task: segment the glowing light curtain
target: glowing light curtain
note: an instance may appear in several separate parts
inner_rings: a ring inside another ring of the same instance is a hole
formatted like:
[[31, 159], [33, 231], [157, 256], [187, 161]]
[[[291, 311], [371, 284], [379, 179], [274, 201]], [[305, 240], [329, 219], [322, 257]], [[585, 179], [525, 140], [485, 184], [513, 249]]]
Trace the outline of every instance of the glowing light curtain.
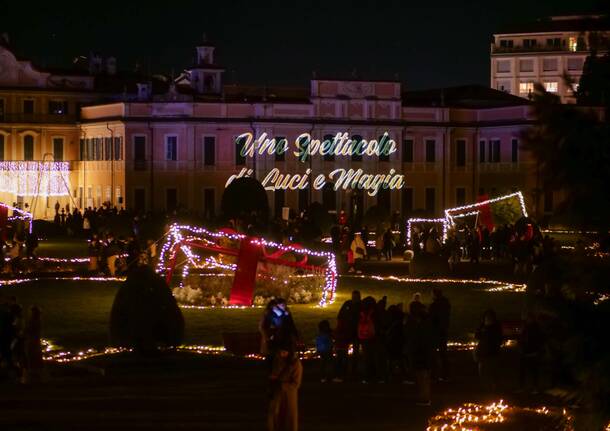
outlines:
[[68, 196], [70, 188], [70, 180], [69, 176], [70, 166], [69, 162], [9, 161], [0, 162], [0, 192], [5, 192], [12, 193], [19, 196]]

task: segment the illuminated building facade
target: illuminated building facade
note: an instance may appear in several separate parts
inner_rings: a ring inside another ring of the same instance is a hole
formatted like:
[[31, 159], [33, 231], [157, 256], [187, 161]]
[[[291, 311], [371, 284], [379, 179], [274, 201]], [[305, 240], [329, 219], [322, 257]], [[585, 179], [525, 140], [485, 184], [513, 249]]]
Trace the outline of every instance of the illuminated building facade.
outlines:
[[[575, 102], [574, 93], [577, 89], [583, 70], [584, 63], [594, 46], [594, 40], [601, 42], [610, 35], [610, 29], [602, 16], [555, 16], [528, 25], [508, 29], [500, 33], [494, 34], [491, 46], [491, 87], [518, 96], [527, 98], [534, 91], [534, 83], [541, 83], [547, 91], [558, 94], [564, 103]], [[570, 77], [573, 85], [568, 85], [564, 79], [564, 74]], [[593, 32], [596, 37], [591, 38]]]
[[[331, 184], [321, 190], [268, 191], [271, 211], [278, 216], [284, 206], [299, 211], [315, 200], [331, 211], [345, 210], [358, 217], [375, 205], [404, 216], [441, 216], [444, 208], [474, 202], [479, 194], [495, 195], [522, 189], [534, 215], [552, 210], [553, 195], [541, 193], [533, 160], [520, 148], [522, 131], [532, 123], [528, 101], [493, 89], [471, 86], [425, 91], [406, 91], [398, 81], [343, 80], [315, 78], [304, 88], [247, 87], [223, 84], [223, 69], [215, 63], [213, 45], [198, 46], [196, 64], [172, 81], [118, 75], [113, 61], [108, 64], [100, 59], [83, 75], [54, 74], [17, 59], [7, 47], [0, 47], [0, 131], [4, 161], [66, 162], [68, 172], [51, 181], [69, 183], [61, 196], [39, 193], [30, 197], [13, 188], [0, 192], [2, 200], [30, 204], [37, 217], [53, 217], [55, 203], [80, 207], [95, 207], [106, 203], [143, 211], [162, 211], [182, 207], [211, 218], [219, 213], [221, 196], [228, 178], [247, 166], [261, 181], [273, 167], [284, 173], [303, 173], [306, 169], [327, 174], [336, 169], [362, 168], [366, 173], [381, 174], [394, 170], [405, 175], [406, 185], [402, 190], [384, 191], [372, 196], [357, 190], [334, 191]], [[355, 139], [375, 139], [387, 132], [397, 143], [398, 151], [388, 156], [315, 156], [303, 164], [291, 153], [242, 158], [235, 138], [246, 132], [287, 139], [290, 144], [304, 131], [319, 139], [345, 132]], [[39, 182], [38, 175], [29, 179]]]

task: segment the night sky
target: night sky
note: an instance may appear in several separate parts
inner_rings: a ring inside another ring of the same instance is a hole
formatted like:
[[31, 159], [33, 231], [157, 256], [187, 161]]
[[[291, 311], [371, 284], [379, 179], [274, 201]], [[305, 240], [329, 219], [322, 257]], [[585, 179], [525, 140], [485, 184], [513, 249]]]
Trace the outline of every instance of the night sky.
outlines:
[[602, 3], [598, 0], [518, 0], [499, 2], [477, 0], [458, 5], [459, 1], [373, 1], [363, 2], [323, 1], [301, 2], [209, 1], [172, 1], [160, 6], [153, 2], [116, 2], [105, 1], [79, 2], [64, 8], [57, 2], [45, 2], [35, 7], [30, 2], [0, 0], [0, 32], [7, 32], [18, 55], [28, 58], [41, 65], [68, 67], [76, 55], [87, 55], [92, 50], [117, 57], [119, 69], [134, 69], [138, 62], [144, 70], [159, 73], [176, 74], [193, 62], [195, 44], [200, 42], [204, 33], [217, 47], [217, 62], [226, 68], [226, 81], [244, 84], [291, 85], [305, 86], [315, 70], [320, 77], [349, 78], [354, 72], [363, 79], [393, 79], [397, 75], [406, 90], [476, 83], [485, 85], [489, 84], [489, 46], [491, 34], [505, 26], [555, 14], [574, 14], [598, 11]]

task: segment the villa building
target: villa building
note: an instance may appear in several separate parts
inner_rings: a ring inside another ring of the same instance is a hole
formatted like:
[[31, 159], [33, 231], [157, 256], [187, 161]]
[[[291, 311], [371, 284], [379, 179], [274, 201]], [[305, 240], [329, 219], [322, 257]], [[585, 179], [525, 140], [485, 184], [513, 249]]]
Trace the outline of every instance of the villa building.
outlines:
[[[215, 63], [213, 45], [198, 46], [196, 63], [173, 81], [117, 73], [115, 60], [92, 57], [88, 69], [70, 73], [37, 68], [29, 62], [17, 59], [6, 43], [0, 45], [0, 159], [0, 201], [25, 204], [38, 217], [53, 217], [56, 203], [82, 208], [109, 204], [144, 211], [172, 210], [181, 206], [209, 217], [219, 214], [221, 196], [228, 178], [247, 166], [260, 181], [274, 167], [285, 173], [328, 173], [337, 168], [361, 168], [368, 173], [385, 174], [392, 169], [405, 176], [406, 185], [402, 190], [382, 191], [374, 197], [359, 190], [334, 190], [331, 184], [322, 189], [268, 191], [271, 211], [278, 216], [285, 206], [300, 211], [316, 200], [332, 211], [364, 212], [375, 205], [407, 215], [440, 216], [444, 208], [474, 202], [479, 195], [496, 195], [521, 189], [533, 214], [540, 216], [553, 210], [553, 192], [545, 192], [537, 177], [536, 165], [528, 153], [521, 149], [521, 134], [533, 121], [528, 100], [487, 87], [467, 86], [425, 91], [408, 91], [397, 81], [338, 80], [315, 78], [304, 88], [243, 87], [223, 84], [223, 68]], [[388, 156], [315, 156], [303, 164], [291, 153], [249, 157], [242, 157], [236, 137], [246, 132], [289, 140], [289, 144], [305, 131], [319, 140], [345, 132], [354, 139], [375, 139], [386, 133], [396, 142], [398, 151]]]
[[[547, 91], [558, 94], [564, 103], [571, 103], [575, 102], [574, 93], [578, 87], [584, 64], [587, 57], [595, 47], [595, 41], [600, 42], [610, 36], [610, 27], [607, 20], [600, 16], [556, 16], [516, 28], [511, 28], [494, 35], [491, 47], [491, 87], [521, 97], [528, 97], [534, 91], [534, 83], [541, 83]], [[566, 75], [570, 78], [572, 84], [564, 82]]]

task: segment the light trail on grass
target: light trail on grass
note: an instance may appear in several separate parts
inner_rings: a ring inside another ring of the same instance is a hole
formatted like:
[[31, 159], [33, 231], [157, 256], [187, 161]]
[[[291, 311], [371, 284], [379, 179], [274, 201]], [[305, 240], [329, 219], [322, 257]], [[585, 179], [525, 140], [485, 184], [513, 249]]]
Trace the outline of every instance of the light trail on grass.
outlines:
[[[63, 350], [58, 346], [54, 345], [51, 341], [45, 339], [41, 342], [43, 349], [43, 358], [45, 361], [58, 363], [67, 363], [76, 362], [97, 357], [114, 355], [121, 353], [132, 352], [132, 349], [121, 347], [106, 347], [102, 349], [91, 348], [84, 348], [77, 351]], [[214, 345], [183, 345], [173, 348], [167, 348], [161, 350], [169, 351], [173, 350], [179, 352], [184, 352], [201, 355], [220, 355], [245, 359], [256, 360], [265, 360], [264, 356], [258, 353], [254, 353], [242, 355], [235, 354], [227, 350], [224, 346]], [[457, 341], [450, 341], [448, 344], [448, 351], [471, 351], [475, 349], [477, 343], [474, 341], [463, 342]], [[315, 348], [308, 348], [298, 352], [301, 359], [306, 360], [318, 359], [319, 356]], [[503, 344], [502, 348], [512, 348], [517, 344], [512, 340], [508, 340]], [[354, 353], [350, 347], [349, 354]]]
[[379, 281], [389, 281], [401, 283], [411, 283], [415, 284], [420, 283], [432, 283], [455, 284], [461, 284], [484, 285], [489, 286], [483, 291], [490, 292], [510, 292], [521, 293], [526, 291], [526, 284], [522, 284], [499, 281], [495, 280], [479, 279], [462, 279], [440, 278], [416, 278], [392, 276], [360, 275], [342, 275], [341, 278], [352, 278]]

